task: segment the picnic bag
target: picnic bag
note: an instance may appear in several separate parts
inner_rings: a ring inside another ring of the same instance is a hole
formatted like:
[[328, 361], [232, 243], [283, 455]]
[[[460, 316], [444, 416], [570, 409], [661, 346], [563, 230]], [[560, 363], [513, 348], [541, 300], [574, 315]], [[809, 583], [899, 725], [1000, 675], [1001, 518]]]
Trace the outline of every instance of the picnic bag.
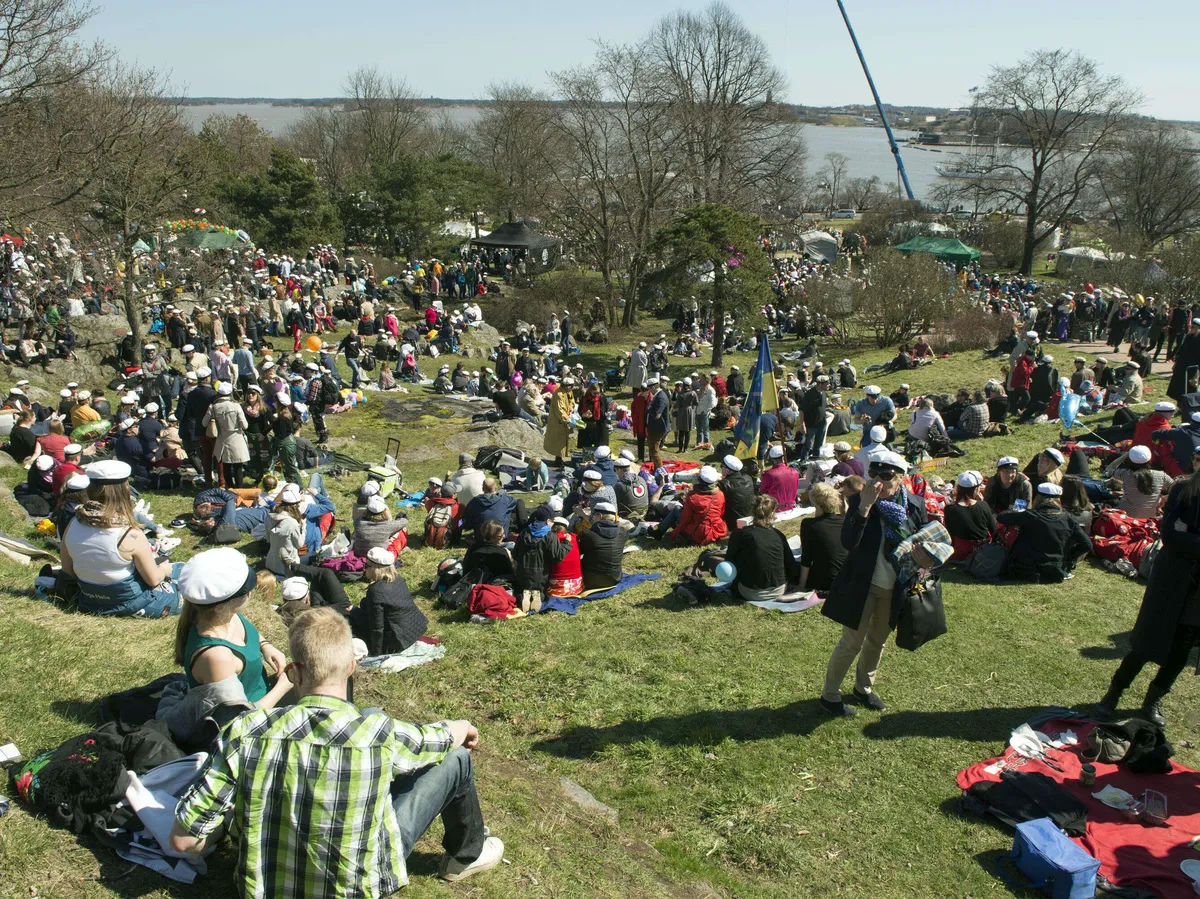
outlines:
[[977, 548], [967, 559], [965, 567], [966, 573], [981, 580], [997, 580], [1001, 577], [1007, 562], [1008, 550], [1002, 543], [985, 543]]
[[935, 577], [918, 579], [908, 587], [901, 608], [896, 634], [896, 645], [904, 650], [914, 651], [947, 632], [947, 628], [940, 579]]
[[1054, 899], [1091, 899], [1095, 896], [1100, 862], [1064, 835], [1049, 818], [1040, 818], [1018, 824], [1012, 853], [997, 860], [997, 868], [1002, 880], [1016, 884], [1004, 871], [1002, 863], [1006, 858], [1031, 881], [1030, 888], [1039, 889]]

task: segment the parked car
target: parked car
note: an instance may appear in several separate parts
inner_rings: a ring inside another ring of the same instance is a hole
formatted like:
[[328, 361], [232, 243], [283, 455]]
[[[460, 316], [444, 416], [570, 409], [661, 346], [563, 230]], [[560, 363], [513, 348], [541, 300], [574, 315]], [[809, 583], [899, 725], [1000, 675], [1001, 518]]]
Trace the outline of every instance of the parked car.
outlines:
[[852, 220], [856, 218], [856, 210], [852, 208], [847, 208], [834, 211], [829, 218], [834, 219], [850, 219]]

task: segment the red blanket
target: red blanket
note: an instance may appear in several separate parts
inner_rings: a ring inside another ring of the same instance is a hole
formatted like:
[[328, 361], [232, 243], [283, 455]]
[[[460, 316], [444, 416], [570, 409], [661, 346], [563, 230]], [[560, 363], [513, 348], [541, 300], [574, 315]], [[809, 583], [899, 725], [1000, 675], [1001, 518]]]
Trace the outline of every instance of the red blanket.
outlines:
[[[702, 467], [702, 463], [686, 460], [662, 460], [662, 466], [669, 474], [673, 474], [686, 471], [697, 470]], [[656, 467], [650, 462], [644, 462], [641, 467], [645, 471], [654, 473]]]
[[[1080, 745], [1051, 751], [1050, 758], [1064, 770], [1063, 774], [1035, 760], [1028, 760], [1020, 770], [1050, 776], [1087, 806], [1088, 820], [1086, 836], [1073, 840], [1101, 862], [1101, 873], [1114, 885], [1145, 889], [1164, 899], [1193, 899], [1196, 895], [1188, 878], [1179, 870], [1181, 861], [1200, 858], [1200, 849], [1190, 849], [1188, 843], [1200, 833], [1200, 773], [1174, 763], [1170, 775], [1137, 775], [1115, 765], [1096, 763], [1097, 777], [1093, 787], [1079, 785], [1081, 762], [1078, 753], [1095, 723], [1054, 719], [1035, 729], [1051, 737], [1070, 729], [1078, 736]], [[1146, 789], [1153, 789], [1167, 796], [1169, 818], [1166, 827], [1147, 827], [1126, 820], [1120, 813], [1091, 796], [1110, 783], [1139, 799]], [[974, 764], [957, 775], [958, 785], [964, 790], [982, 780], [1000, 781], [1000, 775], [984, 771], [998, 758]], [[1010, 749], [1003, 758], [1020, 758]]]

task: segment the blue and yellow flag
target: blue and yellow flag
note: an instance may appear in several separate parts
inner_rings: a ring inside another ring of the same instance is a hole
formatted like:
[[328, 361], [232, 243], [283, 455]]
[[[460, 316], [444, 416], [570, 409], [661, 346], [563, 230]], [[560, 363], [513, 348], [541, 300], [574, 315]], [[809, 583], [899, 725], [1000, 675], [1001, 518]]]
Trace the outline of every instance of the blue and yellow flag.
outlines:
[[778, 391], [766, 333], [760, 336], [759, 354], [750, 388], [738, 422], [734, 430], [738, 443], [734, 454], [740, 459], [757, 458], [760, 438], [760, 417], [765, 412], [778, 411]]

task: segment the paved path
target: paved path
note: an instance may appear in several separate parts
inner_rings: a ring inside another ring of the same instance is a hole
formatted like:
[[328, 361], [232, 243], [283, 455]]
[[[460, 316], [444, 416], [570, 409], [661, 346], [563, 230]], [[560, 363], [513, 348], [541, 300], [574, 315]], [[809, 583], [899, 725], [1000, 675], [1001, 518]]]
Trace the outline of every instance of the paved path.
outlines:
[[[1044, 340], [1043, 345], [1055, 359], [1055, 365], [1063, 375], [1069, 377], [1069, 373], [1075, 369], [1072, 363], [1074, 356], [1081, 355], [1088, 357], [1090, 363], [1098, 356], [1103, 356], [1108, 360], [1110, 367], [1116, 367], [1129, 359], [1127, 350], [1115, 351], [1107, 344], [1101, 341], [1083, 342], [1069, 340], [1062, 343]], [[1159, 361], [1151, 366], [1153, 375], [1169, 378], [1174, 364], [1165, 361], [1165, 351], [1159, 355]], [[1123, 342], [1122, 347], [1128, 348], [1128, 344]]]

